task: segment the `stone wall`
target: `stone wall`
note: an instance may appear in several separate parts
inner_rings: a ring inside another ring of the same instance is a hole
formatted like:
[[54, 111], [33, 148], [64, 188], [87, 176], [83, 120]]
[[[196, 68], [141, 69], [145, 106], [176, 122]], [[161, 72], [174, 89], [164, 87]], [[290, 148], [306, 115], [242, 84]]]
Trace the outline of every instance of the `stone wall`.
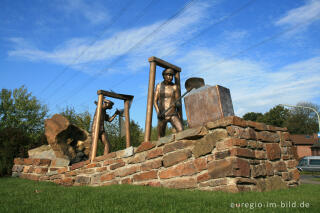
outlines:
[[58, 167], [57, 162], [46, 159], [16, 158], [13, 167], [13, 176], [27, 179], [52, 182], [68, 186], [88, 185], [97, 186], [116, 184], [127, 184], [157, 186], [184, 189], [214, 190], [231, 192], [248, 191], [265, 191], [291, 187], [299, 185], [299, 173], [296, 168], [297, 162], [294, 158], [292, 144], [287, 129], [267, 125], [260, 123], [243, 120], [234, 116], [230, 116], [214, 122], [210, 122], [202, 127], [190, 129], [162, 138], [155, 142], [145, 142], [135, 148], [131, 147], [127, 149], [111, 153], [107, 155], [97, 157], [93, 162], [87, 161], [80, 162], [66, 167]]

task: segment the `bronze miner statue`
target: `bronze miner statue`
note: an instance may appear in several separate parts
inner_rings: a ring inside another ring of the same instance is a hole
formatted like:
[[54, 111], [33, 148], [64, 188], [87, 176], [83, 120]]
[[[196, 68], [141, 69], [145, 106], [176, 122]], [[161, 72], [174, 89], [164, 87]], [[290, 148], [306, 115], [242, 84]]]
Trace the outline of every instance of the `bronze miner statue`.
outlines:
[[[111, 122], [112, 122], [117, 115], [120, 114], [120, 111], [118, 110], [115, 111], [114, 115], [110, 117], [106, 112], [107, 108], [108, 110], [112, 109], [112, 108], [114, 104], [112, 101], [105, 99], [103, 99], [102, 110], [100, 120], [99, 134], [98, 135], [99, 138], [105, 146], [104, 151], [104, 155], [109, 153], [111, 148], [111, 146], [107, 135], [104, 128], [104, 121]], [[97, 113], [97, 109], [95, 112], [93, 121], [92, 126], [92, 136], [93, 137], [95, 131], [96, 125]], [[95, 100], [95, 104], [97, 105], [97, 103]], [[92, 140], [93, 141], [94, 139], [92, 137]]]
[[177, 132], [178, 132], [183, 130], [183, 125], [180, 117], [178, 111], [177, 107], [181, 106], [180, 95], [178, 86], [172, 82], [175, 71], [170, 68], [166, 68], [162, 73], [164, 81], [156, 85], [154, 101], [154, 104], [158, 119], [158, 138], [165, 136], [165, 132], [166, 128], [168, 122], [170, 122]]

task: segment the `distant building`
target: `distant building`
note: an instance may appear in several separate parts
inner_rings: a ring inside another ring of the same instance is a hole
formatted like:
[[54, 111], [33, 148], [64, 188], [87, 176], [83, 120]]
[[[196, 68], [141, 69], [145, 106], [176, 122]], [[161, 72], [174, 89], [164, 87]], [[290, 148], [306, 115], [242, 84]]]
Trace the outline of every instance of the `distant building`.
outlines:
[[315, 135], [290, 135], [290, 137], [292, 141], [295, 148], [295, 154], [297, 159], [300, 159], [305, 156], [320, 156], [320, 145], [318, 141], [318, 137], [317, 134], [313, 134]]

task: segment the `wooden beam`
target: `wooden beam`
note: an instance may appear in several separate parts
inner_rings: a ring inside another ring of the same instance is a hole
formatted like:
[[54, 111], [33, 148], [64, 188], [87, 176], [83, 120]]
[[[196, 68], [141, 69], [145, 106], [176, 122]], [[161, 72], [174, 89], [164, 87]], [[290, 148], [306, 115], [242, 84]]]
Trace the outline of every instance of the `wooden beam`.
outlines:
[[179, 72], [181, 72], [181, 68], [170, 63], [158, 58], [154, 56], [151, 57], [147, 60], [150, 62], [156, 62], [156, 65], [160, 66], [164, 68], [171, 68], [176, 71]]

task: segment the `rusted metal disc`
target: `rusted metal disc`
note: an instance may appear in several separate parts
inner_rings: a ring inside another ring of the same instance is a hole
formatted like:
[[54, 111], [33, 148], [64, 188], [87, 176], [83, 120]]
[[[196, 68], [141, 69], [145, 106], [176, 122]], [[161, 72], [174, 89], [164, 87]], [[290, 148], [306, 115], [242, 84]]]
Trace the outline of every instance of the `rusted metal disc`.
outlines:
[[187, 91], [190, 91], [195, 88], [196, 89], [197, 89], [204, 86], [205, 84], [204, 79], [202, 78], [197, 77], [194, 77], [187, 79], [185, 83], [185, 87]]

